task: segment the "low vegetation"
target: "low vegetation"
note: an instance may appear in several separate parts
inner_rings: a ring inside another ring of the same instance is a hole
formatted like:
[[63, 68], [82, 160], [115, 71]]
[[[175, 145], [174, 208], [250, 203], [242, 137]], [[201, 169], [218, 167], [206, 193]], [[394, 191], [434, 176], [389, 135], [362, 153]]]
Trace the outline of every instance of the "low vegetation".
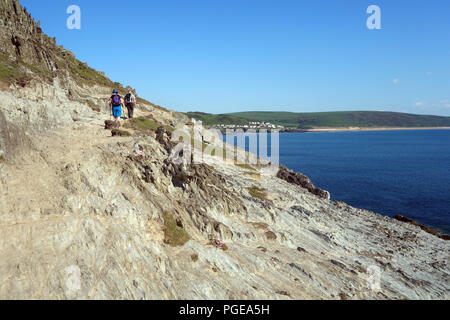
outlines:
[[[117, 129], [121, 126], [120, 125], [118, 122], [110, 120], [106, 120], [105, 123], [105, 130]], [[75, 113], [78, 114], [78, 112]]]
[[54, 78], [56, 77], [57, 73], [49, 70], [47, 68], [45, 65], [34, 65], [27, 63], [22, 59], [19, 59], [19, 64], [27, 69], [31, 71], [41, 79], [48, 83], [52, 83]]
[[251, 196], [255, 198], [257, 198], [263, 200], [267, 200], [267, 193], [266, 189], [254, 186], [248, 189]]
[[161, 123], [148, 116], [143, 116], [141, 117], [135, 118], [130, 120], [124, 124], [124, 127], [127, 128], [131, 129], [140, 133], [147, 134], [151, 134], [151, 133], [156, 131], [159, 127], [164, 126], [168, 131], [173, 132], [174, 128], [170, 126], [161, 124]]
[[[24, 85], [31, 79], [36, 77], [47, 83], [52, 83], [58, 72], [49, 70], [45, 63], [33, 64], [27, 62], [25, 58], [19, 57], [17, 62], [11, 61], [7, 55], [0, 53], [0, 80], [1, 80], [7, 83], [16, 83]], [[58, 70], [68, 70], [74, 80], [78, 82], [81, 85], [102, 85], [110, 87], [116, 86], [119, 89], [123, 89], [122, 84], [114, 83], [103, 74], [91, 68], [85, 63], [80, 62], [74, 57], [61, 57], [59, 51], [54, 48], [48, 47], [42, 47], [41, 51], [51, 52], [54, 58], [54, 63], [58, 65]]]
[[182, 227], [178, 226], [177, 222], [173, 215], [167, 212], [163, 214], [164, 224], [164, 233], [165, 237], [164, 242], [169, 245], [175, 247], [182, 246], [190, 240], [190, 235]]
[[0, 155], [0, 163], [5, 161], [5, 160], [4, 156]]
[[6, 83], [10, 83], [15, 82], [22, 83], [26, 80], [27, 76], [23, 70], [22, 71], [19, 64], [15, 63], [9, 59], [6, 55], [2, 54], [0, 54], [0, 80], [5, 82]]
[[87, 100], [86, 102], [89, 107], [94, 111], [99, 112], [101, 112], [101, 110], [100, 106], [96, 104], [96, 103], [91, 100]]
[[[111, 87], [115, 84], [117, 85], [117, 83], [114, 83], [104, 75], [89, 67], [86, 63], [82, 63], [82, 62], [74, 58], [69, 58], [67, 62], [67, 66], [76, 80], [84, 84], [98, 84], [106, 86]], [[116, 87], [122, 89], [122, 85]]]
[[131, 133], [125, 130], [115, 129], [113, 129], [112, 132], [112, 136], [124, 137], [128, 137], [132, 136]]
[[221, 114], [217, 115], [199, 112], [188, 112], [186, 115], [190, 118], [194, 118], [194, 119], [202, 121], [204, 125], [209, 125], [220, 124], [231, 125], [235, 124], [240, 125], [244, 125], [248, 124], [248, 120], [229, 114]]
[[199, 258], [198, 254], [193, 254], [191, 255], [191, 259], [193, 262], [197, 262], [199, 259]]

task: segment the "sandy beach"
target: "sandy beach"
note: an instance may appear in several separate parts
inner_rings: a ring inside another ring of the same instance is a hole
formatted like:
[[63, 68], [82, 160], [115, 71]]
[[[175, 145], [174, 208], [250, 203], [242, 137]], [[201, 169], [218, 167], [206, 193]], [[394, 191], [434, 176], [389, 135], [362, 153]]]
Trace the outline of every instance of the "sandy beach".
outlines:
[[346, 128], [334, 128], [308, 129], [304, 131], [307, 132], [343, 132], [364, 131], [382, 131], [403, 130], [449, 130], [450, 128], [450, 127], [397, 127], [393, 127], [373, 128], [353, 127], [350, 127]]

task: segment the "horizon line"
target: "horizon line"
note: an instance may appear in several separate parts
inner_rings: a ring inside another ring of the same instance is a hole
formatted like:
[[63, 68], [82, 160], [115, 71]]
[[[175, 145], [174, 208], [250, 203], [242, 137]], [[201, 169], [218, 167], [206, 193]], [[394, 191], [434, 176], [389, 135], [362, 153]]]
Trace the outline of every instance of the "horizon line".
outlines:
[[210, 113], [202, 111], [192, 111], [180, 112], [183, 113], [200, 113], [214, 115], [225, 115], [243, 113], [281, 113], [304, 114], [308, 114], [331, 113], [341, 113], [358, 112], [362, 112], [369, 113], [367, 112], [378, 113], [389, 113], [402, 114], [420, 116], [428, 116], [446, 118], [450, 118], [450, 116], [437, 115], [433, 114], [422, 114], [405, 112], [391, 111], [386, 111], [364, 110], [345, 110], [343, 111], [327, 111], [305, 112], [283, 111], [242, 111], [223, 113]]

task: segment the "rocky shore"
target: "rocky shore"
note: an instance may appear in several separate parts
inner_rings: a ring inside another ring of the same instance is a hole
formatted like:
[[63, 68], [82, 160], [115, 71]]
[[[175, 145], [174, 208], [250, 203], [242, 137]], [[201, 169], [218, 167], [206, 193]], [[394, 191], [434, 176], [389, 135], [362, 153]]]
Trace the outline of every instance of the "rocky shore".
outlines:
[[[4, 299], [432, 299], [449, 299], [449, 248], [446, 241], [424, 231], [420, 227], [331, 201], [317, 193], [309, 184], [293, 184], [281, 179], [265, 168], [243, 168], [211, 156], [201, 165], [175, 164], [169, 160], [170, 133], [163, 128], [158, 134], [123, 138], [111, 138], [111, 132], [101, 127], [101, 118], [96, 123], [57, 128], [27, 137], [29, 148], [0, 164], [1, 193], [0, 236], [0, 297]], [[80, 270], [80, 286], [74, 289], [70, 284], [71, 270]], [[379, 287], [370, 285], [377, 269], [379, 273]]]

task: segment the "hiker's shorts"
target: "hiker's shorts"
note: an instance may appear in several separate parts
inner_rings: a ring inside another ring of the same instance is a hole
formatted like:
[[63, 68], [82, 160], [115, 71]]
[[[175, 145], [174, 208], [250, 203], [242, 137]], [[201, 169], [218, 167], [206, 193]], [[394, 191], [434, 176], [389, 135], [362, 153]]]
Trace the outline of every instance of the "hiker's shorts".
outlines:
[[114, 118], [115, 117], [121, 117], [122, 113], [122, 109], [121, 106], [114, 107], [113, 105], [112, 110]]

